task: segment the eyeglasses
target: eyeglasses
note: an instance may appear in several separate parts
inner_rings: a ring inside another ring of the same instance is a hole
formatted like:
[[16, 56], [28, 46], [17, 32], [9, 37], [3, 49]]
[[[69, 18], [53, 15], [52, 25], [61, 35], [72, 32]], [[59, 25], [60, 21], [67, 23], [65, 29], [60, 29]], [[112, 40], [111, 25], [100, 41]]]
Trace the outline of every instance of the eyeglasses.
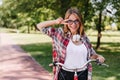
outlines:
[[69, 20], [65, 22], [71, 25], [74, 24], [72, 23], [78, 24], [79, 22], [78, 18], [77, 20], [72, 21], [74, 20]]

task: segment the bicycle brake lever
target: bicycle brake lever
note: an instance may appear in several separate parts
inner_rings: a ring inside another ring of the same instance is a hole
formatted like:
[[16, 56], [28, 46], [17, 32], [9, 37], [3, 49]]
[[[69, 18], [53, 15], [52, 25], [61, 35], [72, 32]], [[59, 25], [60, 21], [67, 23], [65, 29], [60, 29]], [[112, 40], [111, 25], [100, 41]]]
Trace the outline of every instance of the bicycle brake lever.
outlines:
[[110, 66], [104, 63], [101, 63], [97, 58], [96, 62], [98, 66], [99, 65], [102, 66], [100, 65], [108, 67]]
[[101, 65], [102, 63], [98, 60], [100, 59], [96, 59], [96, 63], [97, 65]]

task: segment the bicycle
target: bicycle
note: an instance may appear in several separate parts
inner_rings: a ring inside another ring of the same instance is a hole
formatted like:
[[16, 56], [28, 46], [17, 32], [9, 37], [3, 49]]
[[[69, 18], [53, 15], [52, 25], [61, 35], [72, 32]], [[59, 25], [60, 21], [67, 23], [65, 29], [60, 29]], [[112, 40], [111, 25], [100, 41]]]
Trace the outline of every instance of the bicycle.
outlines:
[[65, 69], [74, 71], [74, 79], [72, 80], [78, 80], [78, 78], [77, 71], [83, 69], [88, 63], [92, 62], [96, 62], [98, 66], [99, 65], [100, 65], [108, 67], [110, 66], [104, 63], [100, 63], [99, 60], [95, 59], [91, 59], [89, 60], [84, 64], [83, 65], [81, 68], [69, 69], [64, 66], [64, 64], [58, 62], [54, 62], [48, 66], [57, 66], [59, 68], [60, 67], [64, 67]]

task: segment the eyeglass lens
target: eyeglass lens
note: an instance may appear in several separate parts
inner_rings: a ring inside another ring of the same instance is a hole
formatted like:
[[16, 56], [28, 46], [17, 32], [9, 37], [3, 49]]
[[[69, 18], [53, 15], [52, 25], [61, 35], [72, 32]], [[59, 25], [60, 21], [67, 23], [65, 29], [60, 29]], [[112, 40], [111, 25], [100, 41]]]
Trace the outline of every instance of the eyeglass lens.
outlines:
[[69, 21], [65, 21], [70, 24], [76, 23], [74, 24], [76, 24], [80, 21], [78, 20], [73, 20], [75, 21], [71, 20], [67, 20]]

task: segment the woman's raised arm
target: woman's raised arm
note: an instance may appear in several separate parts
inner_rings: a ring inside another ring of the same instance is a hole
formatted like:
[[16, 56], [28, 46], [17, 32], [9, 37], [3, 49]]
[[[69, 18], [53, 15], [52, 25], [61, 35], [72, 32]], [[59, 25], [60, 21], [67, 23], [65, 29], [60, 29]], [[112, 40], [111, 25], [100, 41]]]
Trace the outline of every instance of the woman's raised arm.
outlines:
[[63, 20], [64, 19], [60, 17], [60, 18], [55, 19], [57, 20], [52, 20], [41, 22], [37, 24], [37, 28], [40, 29], [44, 27], [52, 26], [53, 25], [57, 24], [61, 24], [61, 23]]

